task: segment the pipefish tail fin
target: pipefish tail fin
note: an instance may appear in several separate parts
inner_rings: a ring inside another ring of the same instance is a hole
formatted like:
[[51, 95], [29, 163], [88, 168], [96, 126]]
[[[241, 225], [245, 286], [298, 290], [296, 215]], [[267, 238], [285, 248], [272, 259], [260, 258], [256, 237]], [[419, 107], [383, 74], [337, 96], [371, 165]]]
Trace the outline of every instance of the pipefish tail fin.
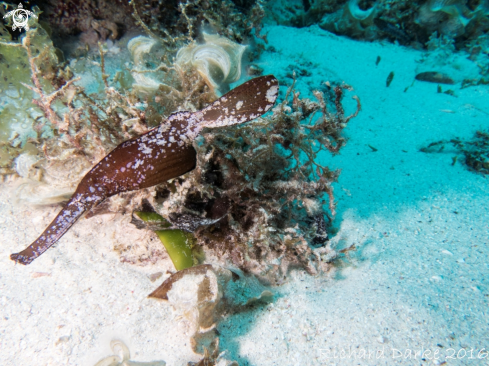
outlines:
[[10, 259], [20, 264], [27, 265], [42, 254], [60, 239], [69, 229], [82, 215], [82, 214], [95, 205], [101, 202], [105, 197], [100, 196], [88, 195], [81, 193], [75, 193], [75, 194], [46, 229], [29, 247], [18, 253], [11, 254]]

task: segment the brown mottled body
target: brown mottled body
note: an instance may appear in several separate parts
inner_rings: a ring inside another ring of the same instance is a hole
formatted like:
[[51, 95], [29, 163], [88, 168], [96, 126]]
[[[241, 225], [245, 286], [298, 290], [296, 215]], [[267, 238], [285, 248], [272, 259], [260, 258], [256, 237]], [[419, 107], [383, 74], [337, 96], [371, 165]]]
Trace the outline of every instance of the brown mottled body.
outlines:
[[275, 102], [278, 92], [278, 81], [270, 75], [253, 79], [232, 90], [201, 111], [197, 112], [178, 112], [170, 116], [164, 124], [136, 138], [127, 141], [119, 145], [103, 159], [82, 179], [73, 196], [40, 237], [27, 248], [18, 253], [11, 254], [10, 258], [19, 263], [27, 265], [56, 243], [84, 212], [111, 196], [123, 192], [150, 187], [181, 175], [193, 169], [196, 163], [196, 152], [192, 145], [193, 141], [203, 128], [225, 126], [249, 121], [260, 116], [271, 108]]

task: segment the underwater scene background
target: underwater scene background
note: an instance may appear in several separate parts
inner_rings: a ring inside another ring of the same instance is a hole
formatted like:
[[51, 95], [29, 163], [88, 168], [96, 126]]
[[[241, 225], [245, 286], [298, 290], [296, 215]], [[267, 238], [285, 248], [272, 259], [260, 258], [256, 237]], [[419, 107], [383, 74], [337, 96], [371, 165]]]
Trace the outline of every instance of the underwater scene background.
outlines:
[[0, 4], [0, 365], [220, 365], [489, 365], [489, 184], [489, 0], [306, 0], [232, 1], [202, 0], [172, 1], [47, 0]]

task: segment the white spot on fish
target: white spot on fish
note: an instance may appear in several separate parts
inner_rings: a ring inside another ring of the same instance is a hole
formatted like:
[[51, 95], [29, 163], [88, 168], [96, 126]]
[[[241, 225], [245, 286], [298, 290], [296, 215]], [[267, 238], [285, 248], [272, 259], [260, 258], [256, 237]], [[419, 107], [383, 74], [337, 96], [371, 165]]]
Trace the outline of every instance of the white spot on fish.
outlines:
[[144, 144], [142, 144], [142, 146], [138, 149], [140, 150], [145, 154], [151, 154], [152, 151], [153, 150]]
[[269, 89], [267, 90], [266, 99], [269, 103], [273, 103], [275, 102], [278, 91], [278, 87], [276, 84]]
[[143, 161], [139, 159], [137, 159], [135, 163], [132, 167], [133, 169], [137, 169], [139, 166], [143, 164]]

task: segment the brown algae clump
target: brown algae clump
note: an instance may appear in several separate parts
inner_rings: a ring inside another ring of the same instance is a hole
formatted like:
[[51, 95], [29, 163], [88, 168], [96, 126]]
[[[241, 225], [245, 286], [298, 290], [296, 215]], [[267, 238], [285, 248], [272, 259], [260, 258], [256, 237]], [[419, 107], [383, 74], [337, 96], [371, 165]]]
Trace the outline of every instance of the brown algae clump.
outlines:
[[[273, 114], [238, 128], [213, 129], [205, 131], [194, 143], [197, 153], [197, 167], [184, 178], [179, 178], [158, 187], [156, 196], [152, 201], [155, 210], [178, 226], [180, 222], [195, 221], [196, 246], [201, 246], [208, 256], [244, 271], [253, 273], [272, 283], [280, 283], [290, 266], [304, 267], [310, 274], [329, 269], [328, 261], [337, 255], [327, 244], [327, 230], [335, 214], [335, 207], [332, 184], [338, 177], [340, 171], [333, 171], [317, 162], [317, 154], [324, 150], [336, 155], [347, 140], [340, 133], [361, 108], [357, 97], [357, 112], [346, 117], [342, 105], [343, 92], [350, 89], [347, 85], [329, 86], [326, 93], [315, 92], [316, 101], [301, 98], [291, 88], [287, 93], [286, 100], [272, 110]], [[218, 221], [212, 224], [198, 225], [205, 219]]]

